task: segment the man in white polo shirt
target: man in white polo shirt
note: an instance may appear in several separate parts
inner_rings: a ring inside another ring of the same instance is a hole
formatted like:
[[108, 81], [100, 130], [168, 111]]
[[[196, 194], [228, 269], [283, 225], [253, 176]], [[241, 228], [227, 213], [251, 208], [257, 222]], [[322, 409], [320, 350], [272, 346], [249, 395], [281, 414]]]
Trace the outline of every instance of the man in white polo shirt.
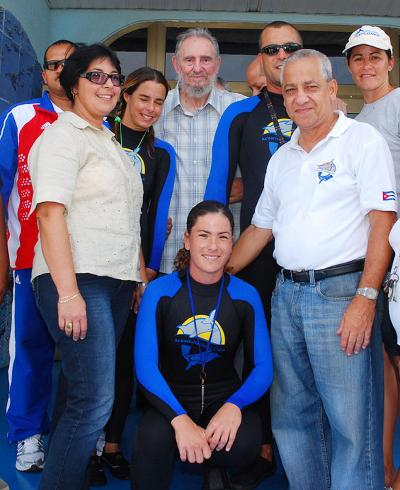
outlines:
[[282, 86], [285, 105], [289, 116], [298, 126], [291, 139], [274, 154], [267, 169], [263, 192], [258, 202], [251, 226], [244, 231], [235, 248], [227, 269], [235, 274], [253, 260], [274, 235], [275, 241], [274, 255], [281, 268], [272, 300], [272, 344], [276, 378], [272, 390], [272, 427], [291, 488], [298, 490], [375, 490], [383, 488], [382, 437], [382, 352], [379, 328], [373, 328], [378, 292], [390, 259], [387, 237], [394, 220], [397, 207], [393, 164], [387, 144], [374, 128], [347, 118], [342, 113], [331, 110], [337, 91], [337, 83], [332, 78], [331, 64], [326, 56], [314, 50], [300, 50], [287, 59], [282, 70]]

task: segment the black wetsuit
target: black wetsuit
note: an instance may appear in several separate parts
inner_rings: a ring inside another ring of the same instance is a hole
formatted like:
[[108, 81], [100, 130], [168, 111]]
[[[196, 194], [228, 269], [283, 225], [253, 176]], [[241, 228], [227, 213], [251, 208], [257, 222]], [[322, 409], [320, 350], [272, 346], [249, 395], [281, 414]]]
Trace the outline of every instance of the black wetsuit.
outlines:
[[[151, 283], [143, 298], [138, 317], [135, 344], [135, 361], [137, 378], [151, 405], [140, 423], [136, 438], [134, 462], [134, 488], [140, 490], [154, 488], [160, 489], [167, 488], [176, 447], [174, 432], [169, 422], [178, 415], [187, 414], [197, 423], [205, 427], [212, 416], [226, 402], [236, 404], [243, 412], [243, 421], [231, 452], [222, 451], [215, 455], [219, 464], [240, 466], [249, 462], [255, 457], [261, 444], [260, 417], [251, 409], [251, 405], [267, 390], [272, 380], [272, 364], [268, 332], [261, 302], [255, 289], [239, 279], [225, 275], [220, 307], [214, 319], [221, 282], [210, 285], [200, 284], [191, 279], [196, 322], [194, 322], [185, 273], [181, 272], [162, 277]], [[243, 342], [244, 355], [243, 372], [237, 373], [234, 363], [236, 352]], [[204, 412], [201, 413], [202, 400], [200, 374], [203, 363], [206, 375], [204, 398]]]
[[[266, 170], [271, 156], [279, 147], [279, 140], [270, 114], [262, 93], [256, 96], [233, 103], [226, 110], [222, 116], [215, 135], [213, 146], [212, 164], [204, 198], [209, 199], [214, 199], [226, 204], [229, 196], [232, 183], [238, 164], [240, 168], [244, 187], [241, 209], [240, 229], [242, 233], [250, 224], [259, 198], [263, 189]], [[241, 271], [238, 276], [253, 285], [259, 293], [263, 304], [266, 317], [269, 325], [271, 318], [271, 297], [275, 284], [276, 275], [279, 269], [273, 257], [274, 244], [272, 240], [251, 264]], [[293, 129], [292, 121], [288, 117], [283, 102], [283, 98], [280, 94], [268, 93], [274, 109], [283, 135], [286, 140], [290, 139]], [[264, 420], [264, 443], [272, 443], [272, 435], [269, 411], [269, 403], [260, 402], [260, 413], [266, 413]]]

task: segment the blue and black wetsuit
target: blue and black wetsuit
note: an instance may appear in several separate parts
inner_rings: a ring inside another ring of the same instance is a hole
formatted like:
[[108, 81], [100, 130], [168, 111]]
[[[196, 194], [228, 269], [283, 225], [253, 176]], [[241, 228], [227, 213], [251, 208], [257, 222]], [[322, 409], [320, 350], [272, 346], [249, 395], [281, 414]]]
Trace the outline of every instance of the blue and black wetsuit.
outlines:
[[[220, 121], [214, 138], [211, 169], [206, 188], [204, 199], [214, 199], [226, 204], [229, 196], [232, 183], [237, 167], [240, 167], [244, 190], [241, 208], [240, 231], [243, 232], [250, 224], [259, 198], [263, 189], [266, 170], [270, 159], [279, 146], [279, 140], [270, 114], [262, 93], [256, 96], [234, 103], [226, 109]], [[254, 261], [237, 275], [255, 287], [259, 293], [263, 303], [266, 318], [269, 325], [271, 318], [271, 297], [275, 284], [275, 278], [279, 269], [273, 257], [274, 243], [272, 240]], [[289, 141], [293, 128], [292, 121], [288, 118], [281, 94], [268, 93], [277, 117], [282, 134]], [[264, 444], [272, 443], [269, 402], [267, 397], [259, 402], [259, 411], [263, 418], [263, 424]]]
[[[253, 460], [259, 450], [261, 442], [261, 423], [259, 415], [252, 410], [252, 404], [265, 393], [272, 381], [272, 362], [268, 332], [261, 301], [255, 289], [239, 279], [226, 275], [219, 312], [212, 330], [220, 282], [207, 286], [191, 280], [196, 320], [195, 326], [190, 304], [185, 273], [180, 272], [161, 277], [149, 285], [143, 298], [138, 317], [135, 342], [135, 361], [137, 378], [151, 405], [142, 420], [137, 435], [134, 462], [134, 481], [136, 489], [167, 488], [176, 447], [174, 432], [169, 422], [176, 416], [187, 414], [197, 423], [205, 427], [210, 419], [226, 401], [235, 404], [242, 410], [243, 420], [231, 452], [220, 451], [212, 456], [219, 458], [219, 464], [241, 466]], [[200, 380], [201, 364], [205, 361], [206, 376], [205, 389], [205, 410], [201, 415], [201, 384]], [[239, 374], [235, 368], [235, 354], [243, 343], [244, 357], [243, 370]], [[207, 352], [206, 347], [212, 331], [212, 338]]]
[[[132, 171], [137, 171], [141, 174], [143, 186], [143, 201], [141, 219], [141, 243], [146, 266], [158, 272], [166, 236], [168, 213], [175, 177], [175, 151], [171, 145], [156, 138], [154, 144], [154, 150], [149, 153], [147, 146], [147, 136], [143, 136], [145, 132], [135, 131], [121, 124], [121, 131], [120, 140], [124, 149], [132, 161]], [[106, 441], [116, 443], [120, 442], [126, 418], [129, 410], [133, 388], [133, 345], [134, 329], [136, 316], [131, 312], [117, 351], [116, 364], [115, 399], [112, 414], [106, 428]], [[143, 138], [139, 153], [133, 155], [134, 151]]]
[[121, 139], [123, 148], [131, 158], [133, 166], [141, 174], [143, 186], [143, 202], [141, 220], [141, 240], [146, 266], [158, 271], [166, 237], [168, 213], [175, 177], [175, 151], [169, 143], [155, 138], [154, 151], [149, 153], [147, 147], [147, 135], [143, 140], [139, 152], [133, 157], [133, 152], [144, 136], [144, 132], [132, 130], [121, 123]]

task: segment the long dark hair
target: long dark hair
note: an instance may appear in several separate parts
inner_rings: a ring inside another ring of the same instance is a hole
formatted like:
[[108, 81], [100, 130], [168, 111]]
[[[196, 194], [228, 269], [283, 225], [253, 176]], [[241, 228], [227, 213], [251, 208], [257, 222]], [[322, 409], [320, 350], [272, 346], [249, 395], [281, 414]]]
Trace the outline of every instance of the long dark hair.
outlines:
[[80, 77], [87, 69], [92, 62], [98, 59], [108, 59], [120, 75], [121, 73], [121, 69], [120, 62], [116, 54], [111, 49], [104, 45], [100, 44], [93, 44], [91, 45], [78, 47], [67, 60], [60, 75], [60, 83], [69, 99], [73, 103], [74, 97], [72, 92]]
[[[199, 203], [192, 208], [188, 216], [186, 226], [186, 230], [189, 234], [196, 223], [199, 217], [212, 213], [221, 214], [227, 218], [231, 226], [232, 235], [234, 228], [234, 221], [233, 216], [228, 206], [226, 206], [219, 202], [214, 200], [207, 200]], [[174, 261], [174, 270], [179, 271], [186, 269], [188, 267], [190, 260], [190, 251], [183, 247], [178, 251]]]
[[[115, 115], [114, 124], [112, 129], [115, 134], [116, 139], [120, 141], [121, 136], [120, 132], [121, 128], [121, 124], [126, 108], [127, 104], [124, 97], [124, 94], [133, 94], [139, 87], [143, 83], [147, 81], [153, 81], [163, 85], [166, 91], [166, 96], [170, 89], [169, 85], [163, 74], [158, 70], [148, 67], [143, 67], [134, 71], [128, 75], [123, 86], [114, 114]], [[147, 139], [147, 149], [149, 156], [150, 156], [154, 149], [154, 130], [152, 126], [148, 129]]]

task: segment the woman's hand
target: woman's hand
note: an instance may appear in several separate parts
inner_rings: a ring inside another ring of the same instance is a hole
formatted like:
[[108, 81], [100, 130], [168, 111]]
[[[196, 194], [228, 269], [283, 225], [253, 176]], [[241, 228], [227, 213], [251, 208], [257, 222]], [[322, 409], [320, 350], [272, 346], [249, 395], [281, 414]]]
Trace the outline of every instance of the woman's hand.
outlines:
[[134, 313], [137, 314], [141, 303], [142, 298], [148, 283], [146, 282], [141, 282], [143, 283], [138, 283], [138, 284], [134, 292], [134, 296], [133, 307]]
[[70, 336], [72, 335], [74, 341], [85, 339], [87, 332], [86, 304], [82, 296], [79, 293], [78, 296], [67, 302], [62, 303], [58, 303], [58, 316], [59, 328], [64, 331], [65, 335]]
[[204, 459], [209, 459], [211, 456], [211, 450], [207, 441], [204, 429], [193, 422], [188, 415], [184, 414], [174, 418], [171, 423], [175, 431], [175, 435], [181, 461], [188, 461], [191, 463], [203, 463]]
[[149, 282], [156, 278], [158, 274], [158, 271], [147, 267], [146, 266], [145, 271], [147, 279], [148, 283]]
[[235, 405], [231, 403], [225, 403], [216, 413], [211, 419], [206, 429], [206, 437], [211, 450], [222, 450], [226, 445], [226, 451], [230, 451], [236, 437], [237, 431], [241, 423], [242, 417], [241, 410]]

